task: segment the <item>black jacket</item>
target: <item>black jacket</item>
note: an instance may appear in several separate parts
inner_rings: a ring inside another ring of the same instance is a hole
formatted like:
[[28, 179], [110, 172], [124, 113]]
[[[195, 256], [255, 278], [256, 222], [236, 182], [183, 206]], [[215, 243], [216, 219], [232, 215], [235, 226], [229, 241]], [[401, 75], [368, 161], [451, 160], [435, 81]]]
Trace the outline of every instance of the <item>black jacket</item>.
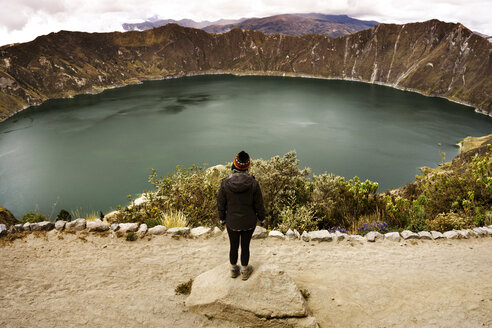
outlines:
[[247, 230], [254, 229], [256, 225], [257, 219], [261, 221], [265, 220], [265, 212], [261, 190], [259, 185], [254, 177], [245, 172], [236, 172], [222, 180], [221, 186], [218, 195], [218, 209], [219, 219], [226, 222], [227, 227], [233, 230]]

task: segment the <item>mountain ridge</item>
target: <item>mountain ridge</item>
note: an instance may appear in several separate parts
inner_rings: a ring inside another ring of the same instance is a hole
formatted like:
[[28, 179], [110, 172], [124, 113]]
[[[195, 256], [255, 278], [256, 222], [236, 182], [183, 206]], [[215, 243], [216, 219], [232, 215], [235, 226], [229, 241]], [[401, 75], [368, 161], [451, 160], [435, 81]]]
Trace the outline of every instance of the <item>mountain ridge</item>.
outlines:
[[201, 74], [232, 74], [304, 76], [359, 81], [387, 85], [395, 88], [419, 92], [425, 95], [442, 97], [475, 107], [478, 112], [492, 115], [492, 44], [462, 25], [431, 20], [424, 22], [399, 25], [393, 24], [380, 24], [366, 30], [334, 39], [315, 34], [296, 37], [278, 34], [270, 35], [256, 31], [235, 29], [223, 34], [210, 34], [202, 30], [187, 28], [172, 24], [143, 32], [131, 32], [91, 33], [62, 31], [39, 37], [28, 43], [0, 47], [0, 121], [27, 107], [39, 104], [48, 99], [68, 97], [84, 93], [96, 93], [108, 88], [137, 83], [146, 80]]

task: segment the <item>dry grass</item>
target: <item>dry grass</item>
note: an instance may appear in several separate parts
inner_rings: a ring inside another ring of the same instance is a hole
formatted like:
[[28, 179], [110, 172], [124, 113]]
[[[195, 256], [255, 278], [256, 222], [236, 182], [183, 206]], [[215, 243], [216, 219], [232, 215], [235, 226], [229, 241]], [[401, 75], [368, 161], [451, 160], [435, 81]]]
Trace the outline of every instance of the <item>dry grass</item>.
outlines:
[[186, 227], [188, 223], [188, 220], [183, 212], [179, 211], [175, 211], [171, 209], [169, 212], [163, 214], [163, 216], [161, 220], [161, 224], [167, 228], [167, 229], [177, 227]]

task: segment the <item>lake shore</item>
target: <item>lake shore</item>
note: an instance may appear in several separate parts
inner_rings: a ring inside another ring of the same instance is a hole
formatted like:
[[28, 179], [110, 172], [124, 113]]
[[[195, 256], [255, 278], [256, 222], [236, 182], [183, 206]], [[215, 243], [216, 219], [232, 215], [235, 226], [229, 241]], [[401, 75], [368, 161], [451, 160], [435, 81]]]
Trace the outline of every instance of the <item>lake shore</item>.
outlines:
[[[228, 260], [228, 241], [225, 234], [206, 239], [173, 238], [167, 235], [148, 237], [132, 242], [119, 238], [83, 233], [60, 233], [54, 231], [32, 234], [0, 247], [3, 264], [0, 268], [2, 288], [0, 323], [1, 327], [79, 327], [232, 327], [229, 323], [207, 318], [189, 311], [184, 305], [185, 296], [175, 294], [174, 290], [176, 286]], [[273, 263], [285, 270], [294, 280], [299, 288], [310, 290], [308, 305], [322, 327], [450, 327], [475, 327], [492, 325], [492, 294], [492, 238], [474, 238], [466, 240], [409, 240], [398, 243], [387, 241], [372, 243], [282, 241], [268, 238], [252, 241], [252, 264]]]

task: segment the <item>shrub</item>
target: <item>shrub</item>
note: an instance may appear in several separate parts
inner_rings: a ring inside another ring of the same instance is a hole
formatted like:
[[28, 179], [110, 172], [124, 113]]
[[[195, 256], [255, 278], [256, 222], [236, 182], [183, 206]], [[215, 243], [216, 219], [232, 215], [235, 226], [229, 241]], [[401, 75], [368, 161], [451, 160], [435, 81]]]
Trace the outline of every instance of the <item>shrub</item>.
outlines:
[[188, 225], [188, 221], [186, 216], [185, 216], [183, 212], [179, 211], [176, 211], [171, 209], [169, 212], [163, 214], [162, 221], [161, 219], [161, 224], [167, 228], [180, 227], [185, 227]]
[[468, 218], [463, 217], [456, 213], [450, 212], [446, 213], [441, 213], [436, 216], [433, 220], [428, 220], [427, 224], [431, 230], [435, 230], [443, 232], [455, 229], [459, 230], [462, 229], [471, 228], [473, 224], [472, 220]]
[[48, 221], [48, 218], [40, 213], [36, 212], [28, 212], [21, 218], [20, 223], [25, 223], [29, 222], [30, 223], [35, 223], [39, 222]]
[[384, 234], [390, 231], [386, 222], [375, 222], [373, 223], [365, 223], [360, 227], [358, 229], [358, 234], [364, 236], [369, 232], [374, 231]]
[[161, 224], [162, 223], [161, 219], [152, 217], [145, 219], [144, 223], [146, 224], [148, 228], [151, 228]]
[[290, 229], [295, 229], [302, 233], [304, 230], [309, 231], [316, 230], [317, 226], [317, 220], [313, 218], [313, 211], [305, 205], [296, 208], [291, 206], [285, 206], [282, 210], [279, 215], [279, 224], [277, 228], [280, 231], [284, 233]]
[[128, 232], [126, 235], [126, 240], [129, 241], [134, 241], [138, 239], [138, 237], [136, 233], [132, 232]]
[[60, 220], [67, 221], [71, 221], [72, 219], [72, 217], [70, 213], [64, 209], [62, 209], [57, 216], [56, 221]]

